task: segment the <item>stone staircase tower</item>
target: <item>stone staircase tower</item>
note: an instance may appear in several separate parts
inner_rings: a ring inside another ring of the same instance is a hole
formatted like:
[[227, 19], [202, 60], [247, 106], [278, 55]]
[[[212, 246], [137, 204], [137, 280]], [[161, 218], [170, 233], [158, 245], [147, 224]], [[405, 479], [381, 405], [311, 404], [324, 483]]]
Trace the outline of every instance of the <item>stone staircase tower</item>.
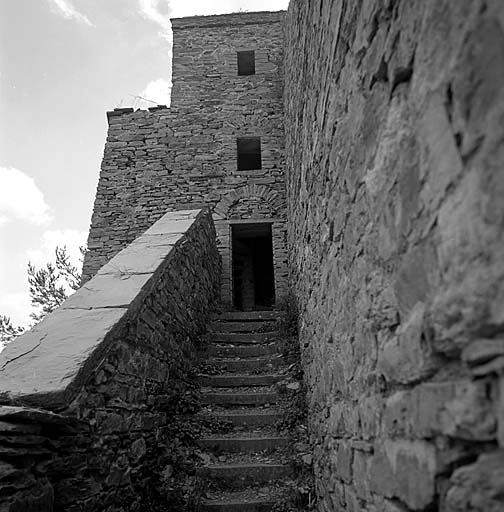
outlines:
[[148, 110], [118, 109], [108, 113], [109, 127], [84, 266], [84, 278], [88, 279], [119, 250], [138, 236], [166, 211], [210, 208], [216, 229], [222, 262], [221, 279], [221, 297], [223, 302], [247, 310], [271, 308], [285, 295], [287, 276], [286, 217], [283, 92], [283, 12], [255, 12], [173, 19], [173, 87], [170, 107], [158, 106]]

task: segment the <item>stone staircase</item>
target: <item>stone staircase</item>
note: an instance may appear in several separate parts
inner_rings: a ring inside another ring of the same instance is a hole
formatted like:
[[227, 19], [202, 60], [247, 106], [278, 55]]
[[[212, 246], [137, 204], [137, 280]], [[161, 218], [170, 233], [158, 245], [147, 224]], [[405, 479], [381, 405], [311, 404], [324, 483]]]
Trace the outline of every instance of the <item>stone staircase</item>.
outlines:
[[258, 312], [230, 312], [222, 314], [211, 324], [206, 344], [207, 348], [199, 380], [202, 387], [203, 414], [214, 420], [211, 424], [228, 426], [223, 432], [218, 427], [207, 436], [198, 440], [204, 459], [197, 472], [204, 484], [203, 497], [200, 508], [201, 512], [244, 512], [269, 511], [283, 494], [285, 481], [293, 477], [293, 469], [289, 460], [287, 437], [278, 432], [277, 425], [281, 415], [278, 405], [279, 397], [275, 385], [281, 378], [287, 362], [281, 354], [275, 325], [280, 313], [272, 311]]

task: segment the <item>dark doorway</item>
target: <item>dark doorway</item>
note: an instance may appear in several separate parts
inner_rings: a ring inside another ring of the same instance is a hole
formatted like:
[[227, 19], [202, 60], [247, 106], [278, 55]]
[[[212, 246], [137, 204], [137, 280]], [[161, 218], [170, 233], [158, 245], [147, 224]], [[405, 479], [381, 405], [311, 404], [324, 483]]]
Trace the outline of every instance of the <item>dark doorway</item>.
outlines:
[[232, 258], [233, 280], [233, 299], [234, 307], [244, 311], [269, 309], [273, 307], [275, 298], [274, 287], [274, 274], [272, 240], [271, 224], [266, 223], [258, 224], [237, 224], [232, 226]]

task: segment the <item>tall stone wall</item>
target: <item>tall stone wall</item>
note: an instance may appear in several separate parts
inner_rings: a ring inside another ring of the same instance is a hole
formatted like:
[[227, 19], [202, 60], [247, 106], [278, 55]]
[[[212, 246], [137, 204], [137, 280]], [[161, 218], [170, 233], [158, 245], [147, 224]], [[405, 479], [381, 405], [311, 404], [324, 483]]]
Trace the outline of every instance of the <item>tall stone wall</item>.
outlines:
[[202, 333], [219, 293], [220, 260], [215, 243], [215, 231], [209, 212], [183, 211], [167, 214], [99, 271], [96, 276], [30, 331], [6, 347], [0, 356], [0, 508], [1, 512], [50, 511], [149, 511], [164, 504], [158, 493], [163, 472], [176, 456], [170, 426], [187, 398], [198, 336]]
[[286, 86], [285, 90], [289, 245], [293, 285], [300, 309], [300, 334], [309, 393], [310, 421], [315, 447], [315, 467], [320, 511], [495, 511], [504, 509], [504, 173], [504, 4], [498, 0], [312, 0], [292, 0], [286, 19]]
[[[229, 302], [231, 294], [231, 267], [230, 242], [231, 224], [246, 220], [268, 220], [272, 223], [275, 254], [275, 276], [277, 296], [284, 295], [286, 279], [285, 200], [283, 108], [283, 43], [282, 22], [284, 14], [263, 12], [177, 19], [172, 20], [174, 39], [172, 107], [133, 112], [133, 109], [118, 109], [108, 114], [109, 129], [96, 197], [84, 268], [84, 278], [89, 278], [119, 250], [126, 245], [166, 211], [207, 206], [213, 210], [223, 264], [223, 299]], [[237, 170], [237, 137], [257, 136], [261, 138], [262, 169]], [[253, 75], [238, 76], [237, 50], [255, 50], [256, 69]]]

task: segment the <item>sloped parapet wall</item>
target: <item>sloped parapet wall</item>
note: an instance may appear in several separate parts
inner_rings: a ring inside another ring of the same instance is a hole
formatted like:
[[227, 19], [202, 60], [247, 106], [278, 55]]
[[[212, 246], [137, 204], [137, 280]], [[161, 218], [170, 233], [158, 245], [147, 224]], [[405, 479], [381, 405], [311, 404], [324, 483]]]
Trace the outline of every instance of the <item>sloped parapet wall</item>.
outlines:
[[167, 214], [116, 256], [57, 310], [5, 349], [0, 358], [0, 435], [0, 507], [1, 511], [100, 510], [139, 510], [139, 503], [148, 503], [149, 483], [162, 471], [164, 434], [163, 428], [170, 413], [165, 404], [174, 390], [183, 390], [192, 361], [195, 340], [202, 330], [219, 294], [220, 259], [216, 248], [213, 222], [207, 210], [187, 210]]
[[285, 101], [289, 247], [293, 281], [299, 303], [301, 343], [310, 397], [310, 419], [315, 448], [315, 467], [320, 511], [450, 511], [494, 512], [504, 510], [504, 16], [504, 2], [495, 0], [365, 0], [291, 0], [286, 22]]

